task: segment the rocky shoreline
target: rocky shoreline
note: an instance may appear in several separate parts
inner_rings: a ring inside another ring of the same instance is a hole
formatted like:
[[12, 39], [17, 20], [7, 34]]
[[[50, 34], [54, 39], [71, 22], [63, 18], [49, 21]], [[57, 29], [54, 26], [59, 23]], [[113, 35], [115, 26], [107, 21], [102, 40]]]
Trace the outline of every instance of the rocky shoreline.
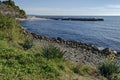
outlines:
[[39, 45], [42, 47], [48, 46], [51, 45], [59, 48], [66, 53], [64, 55], [65, 60], [71, 61], [77, 63], [79, 63], [94, 65], [96, 66], [102, 62], [104, 62], [109, 54], [113, 53], [114, 54], [118, 57], [116, 59], [120, 64], [120, 61], [119, 54], [114, 50], [107, 48], [100, 48], [93, 45], [89, 45], [85, 43], [81, 42], [71, 41], [65, 40], [59, 37], [57, 38], [50, 38], [40, 35], [38, 35], [34, 33], [32, 33], [28, 31], [24, 30], [25, 34], [30, 33], [33, 38], [33, 40], [34, 44]]
[[41, 40], [45, 40], [49, 42], [52, 42], [50, 41], [57, 43], [67, 45], [74, 48], [79, 48], [79, 47], [83, 49], [90, 50], [94, 53], [95, 52], [104, 53], [102, 54], [109, 55], [111, 53], [115, 53], [113, 54], [118, 55], [119, 52], [116, 51], [109, 48], [100, 48], [96, 46], [87, 44], [82, 42], [73, 41], [65, 40], [59, 37], [55, 38], [50, 38], [40, 35], [34, 34], [36, 33], [31, 33], [34, 38]]

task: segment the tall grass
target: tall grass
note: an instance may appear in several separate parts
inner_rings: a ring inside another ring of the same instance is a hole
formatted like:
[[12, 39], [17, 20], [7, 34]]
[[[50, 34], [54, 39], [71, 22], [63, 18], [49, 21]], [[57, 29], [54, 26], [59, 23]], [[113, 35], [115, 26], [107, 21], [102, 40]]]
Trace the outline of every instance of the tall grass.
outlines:
[[[109, 80], [120, 80], [120, 75], [119, 76], [120, 72], [120, 67], [114, 59], [115, 55], [114, 54], [110, 54], [105, 62], [103, 63], [99, 66], [100, 74], [108, 78]], [[119, 79], [118, 79], [118, 78], [119, 78]]]
[[7, 16], [4, 16], [0, 14], [0, 40], [7, 40], [7, 41], [12, 43], [10, 44], [17, 43], [15, 44], [22, 42], [24, 42], [25, 38], [24, 34], [23, 36], [23, 31], [16, 21], [16, 20], [11, 17]]
[[43, 49], [42, 53], [45, 58], [49, 59], [53, 59], [58, 58], [62, 59], [63, 57], [64, 52], [62, 51], [60, 51], [60, 49], [56, 47], [52, 46], [50, 46], [43, 48]]

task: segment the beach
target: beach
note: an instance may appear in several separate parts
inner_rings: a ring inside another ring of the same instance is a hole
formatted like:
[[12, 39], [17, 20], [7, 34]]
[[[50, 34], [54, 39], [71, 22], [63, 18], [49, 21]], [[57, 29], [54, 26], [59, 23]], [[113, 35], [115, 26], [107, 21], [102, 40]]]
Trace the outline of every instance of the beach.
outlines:
[[66, 41], [61, 38], [58, 37], [57, 39], [53, 38], [49, 38], [44, 36], [38, 35], [25, 30], [26, 35], [27, 34], [31, 34], [33, 37], [33, 43], [36, 45], [38, 45], [42, 47], [43, 48], [47, 46], [54, 46], [58, 48], [62, 51], [64, 52], [64, 59], [68, 61], [71, 61], [75, 63], [91, 65], [97, 66], [101, 63], [105, 61], [106, 61], [108, 55], [112, 53], [116, 55], [116, 60], [119, 64], [120, 62], [120, 57], [118, 53], [117, 55], [117, 52], [108, 48], [99, 48], [93, 45], [89, 45], [85, 43], [72, 41]]
[[42, 20], [50, 20], [52, 19], [40, 18], [33, 16], [27, 16], [27, 18], [16, 18], [16, 20], [20, 21], [24, 21], [29, 20], [29, 21]]

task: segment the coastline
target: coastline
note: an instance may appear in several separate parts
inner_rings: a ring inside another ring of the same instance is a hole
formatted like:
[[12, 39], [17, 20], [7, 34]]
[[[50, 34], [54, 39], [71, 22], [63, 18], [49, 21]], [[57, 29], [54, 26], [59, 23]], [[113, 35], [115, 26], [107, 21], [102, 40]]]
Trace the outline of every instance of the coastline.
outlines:
[[60, 37], [54, 38], [50, 38], [45, 36], [39, 35], [36, 34], [28, 31], [30, 33], [31, 33], [34, 38], [41, 40], [51, 41], [57, 43], [66, 45], [70, 46], [74, 48], [80, 48], [78, 47], [88, 50], [93, 50], [93, 52], [96, 51], [102, 53], [106, 52], [105, 51], [105, 49], [107, 54], [112, 53], [114, 53], [116, 55], [120, 55], [117, 53], [120, 53], [112, 49], [108, 48], [100, 47], [96, 47], [98, 46], [88, 44], [80, 41], [79, 42], [77, 41], [65, 40]]
[[96, 46], [87, 44], [82, 42], [71, 41], [65, 40], [59, 37], [57, 38], [49, 38], [45, 36], [39, 35], [36, 34], [28, 31], [24, 29], [24, 33], [26, 34], [30, 34], [33, 38], [33, 42], [34, 44], [42, 46], [42, 47], [49, 46], [51, 45], [56, 47], [65, 52], [64, 57], [65, 60], [71, 61], [76, 63], [80, 63], [93, 65], [97, 66], [99, 64], [105, 61], [108, 55], [112, 53], [116, 55], [117, 57], [116, 61], [117, 60], [120, 64], [120, 60], [119, 55], [116, 51], [109, 48], [100, 48]]
[[[29, 31], [31, 34], [36, 35], [35, 38], [36, 36], [46, 38], [48, 41], [48, 39], [51, 40], [53, 39], [56, 40], [57, 43], [57, 41], [62, 43], [61, 41], [63, 41], [64, 44], [71, 42], [72, 42], [73, 46], [75, 42], [77, 44], [78, 44], [76, 47], [81, 47], [79, 45], [79, 43], [83, 45], [82, 47], [85, 46], [83, 47], [89, 49], [87, 50], [91, 49], [96, 50], [100, 52], [103, 50], [108, 50], [108, 52], [113, 52], [111, 53], [118, 54], [119, 56], [120, 52], [120, 51], [117, 50], [117, 51], [113, 49], [106, 47], [100, 47], [93, 45], [88, 44], [84, 42], [78, 41], [80, 42], [75, 41], [71, 41], [62, 39], [61, 37], [53, 38], [49, 38], [45, 36], [36, 34]], [[15, 19], [19, 21], [23, 21], [30, 20], [28, 21], [41, 20], [54, 20], [52, 19], [44, 18], [40, 18], [33, 16], [27, 16], [27, 18], [17, 18]], [[24, 29], [23, 26], [22, 28]], [[84, 19], [84, 18], [83, 17], [83, 19]], [[94, 19], [94, 18], [93, 17], [93, 19]], [[60, 38], [60, 41], [59, 40]]]
[[104, 19], [100, 18], [44, 18], [33, 16], [27, 16], [27, 18], [16, 18], [16, 20], [20, 21], [31, 20], [29, 21], [40, 20], [56, 20], [69, 21], [104, 21]]
[[38, 18], [34, 16], [27, 16], [27, 18], [16, 18], [16, 20], [20, 21], [31, 20], [29, 21], [40, 20], [52, 20], [52, 19], [40, 18]]

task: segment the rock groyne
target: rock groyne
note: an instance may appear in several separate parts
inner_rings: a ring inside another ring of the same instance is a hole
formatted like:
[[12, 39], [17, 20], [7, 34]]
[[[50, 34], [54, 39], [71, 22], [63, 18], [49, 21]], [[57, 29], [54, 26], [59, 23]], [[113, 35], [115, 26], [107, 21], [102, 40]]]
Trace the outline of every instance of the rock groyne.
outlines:
[[49, 19], [56, 20], [60, 20], [73, 21], [104, 21], [104, 19], [100, 18], [51, 18]]

